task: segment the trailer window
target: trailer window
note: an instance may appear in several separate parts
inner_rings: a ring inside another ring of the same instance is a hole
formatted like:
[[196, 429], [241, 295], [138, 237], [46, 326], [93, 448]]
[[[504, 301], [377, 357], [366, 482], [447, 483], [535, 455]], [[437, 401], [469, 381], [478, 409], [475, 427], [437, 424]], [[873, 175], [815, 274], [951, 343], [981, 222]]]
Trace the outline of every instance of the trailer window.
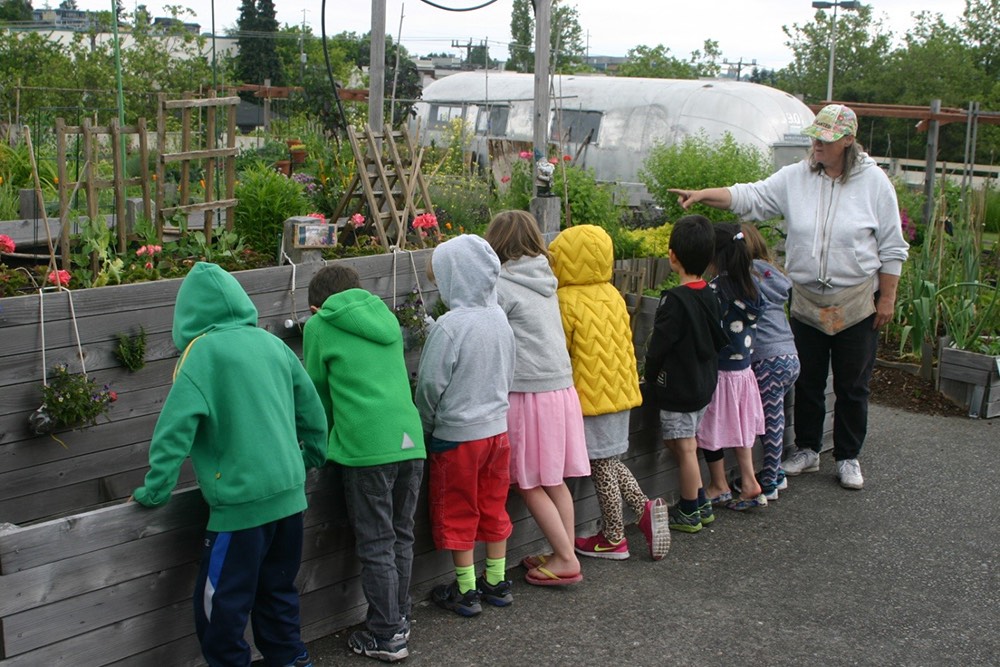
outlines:
[[488, 107], [488, 113], [483, 113], [481, 108], [477, 121], [476, 133], [479, 135], [495, 137], [501, 137], [506, 135], [510, 110], [510, 106], [500, 105]]
[[551, 140], [562, 143], [583, 143], [589, 139], [589, 143], [598, 143], [602, 113], [598, 111], [588, 111], [564, 109], [558, 109], [553, 112], [551, 124]]
[[438, 105], [434, 104], [430, 106], [429, 120], [428, 124], [430, 128], [441, 128], [448, 125], [454, 119], [463, 117], [463, 107], [459, 105]]

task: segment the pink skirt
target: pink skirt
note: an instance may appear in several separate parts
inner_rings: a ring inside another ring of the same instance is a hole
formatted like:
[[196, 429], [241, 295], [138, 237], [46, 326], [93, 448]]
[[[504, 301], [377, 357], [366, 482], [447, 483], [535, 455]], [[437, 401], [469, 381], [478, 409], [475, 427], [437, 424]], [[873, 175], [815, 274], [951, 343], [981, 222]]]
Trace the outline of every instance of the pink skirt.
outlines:
[[716, 390], [699, 427], [697, 435], [698, 447], [708, 450], [717, 450], [725, 448], [752, 447], [758, 434], [763, 434], [765, 430], [763, 410], [757, 382], [751, 367], [737, 371], [719, 371]]
[[542, 486], [557, 486], [570, 477], [585, 477], [590, 475], [590, 463], [587, 453], [581, 405], [575, 388], [571, 386], [567, 389], [536, 393], [509, 393], [508, 434], [511, 448], [510, 463], [510, 481], [522, 490]]

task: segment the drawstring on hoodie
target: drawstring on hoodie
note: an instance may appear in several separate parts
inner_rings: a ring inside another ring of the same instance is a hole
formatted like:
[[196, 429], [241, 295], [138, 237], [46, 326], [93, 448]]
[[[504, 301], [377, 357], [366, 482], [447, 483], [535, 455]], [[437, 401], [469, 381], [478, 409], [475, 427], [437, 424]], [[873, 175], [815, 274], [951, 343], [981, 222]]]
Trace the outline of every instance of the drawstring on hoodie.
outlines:
[[818, 244], [820, 253], [817, 278], [818, 283], [827, 289], [832, 289], [831, 279], [827, 274], [830, 245], [833, 228], [831, 219], [837, 207], [842, 188], [836, 188], [836, 181], [831, 179], [831, 193], [822, 222], [821, 217], [825, 196], [825, 188], [820, 189], [820, 201], [817, 210], [812, 252], [811, 257], [816, 258]]

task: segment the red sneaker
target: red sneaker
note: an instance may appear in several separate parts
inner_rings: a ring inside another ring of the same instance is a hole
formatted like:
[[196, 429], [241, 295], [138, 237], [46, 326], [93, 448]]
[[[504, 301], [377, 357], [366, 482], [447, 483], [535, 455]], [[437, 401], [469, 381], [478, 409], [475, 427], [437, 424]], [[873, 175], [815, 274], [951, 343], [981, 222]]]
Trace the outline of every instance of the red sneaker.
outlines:
[[660, 560], [666, 555], [670, 547], [670, 537], [668, 523], [668, 508], [662, 498], [647, 500], [644, 512], [638, 523], [640, 529], [644, 535], [648, 544], [651, 558], [655, 560]]
[[587, 538], [577, 538], [575, 541], [575, 551], [579, 554], [584, 556], [616, 560], [623, 560], [629, 558], [630, 554], [628, 548], [627, 539], [623, 538], [620, 542], [613, 543], [606, 539], [603, 533], [601, 532]]

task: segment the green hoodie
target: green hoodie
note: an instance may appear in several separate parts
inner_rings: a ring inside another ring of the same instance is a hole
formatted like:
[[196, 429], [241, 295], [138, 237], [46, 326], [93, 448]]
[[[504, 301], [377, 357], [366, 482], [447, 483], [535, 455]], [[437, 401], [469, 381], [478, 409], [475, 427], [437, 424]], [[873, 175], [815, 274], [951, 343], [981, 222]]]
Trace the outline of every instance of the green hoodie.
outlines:
[[190, 454], [201, 491], [210, 508], [208, 531], [227, 532], [260, 526], [305, 510], [305, 468], [323, 465], [326, 423], [320, 399], [297, 357], [281, 340], [257, 326], [257, 309], [236, 279], [216, 265], [198, 262], [183, 281], [176, 299], [172, 335], [175, 346], [182, 353], [174, 372], [174, 381], [154, 430], [149, 452], [150, 468], [143, 485], [134, 491], [135, 501], [150, 507], [165, 504], [176, 484], [183, 460]]
[[363, 289], [350, 289], [328, 297], [319, 311], [306, 322], [303, 337], [304, 362], [307, 372], [318, 390], [331, 428], [327, 454], [329, 459], [345, 466], [366, 467], [426, 457], [420, 418], [413, 402], [403, 354], [402, 337], [398, 320], [381, 300]]

